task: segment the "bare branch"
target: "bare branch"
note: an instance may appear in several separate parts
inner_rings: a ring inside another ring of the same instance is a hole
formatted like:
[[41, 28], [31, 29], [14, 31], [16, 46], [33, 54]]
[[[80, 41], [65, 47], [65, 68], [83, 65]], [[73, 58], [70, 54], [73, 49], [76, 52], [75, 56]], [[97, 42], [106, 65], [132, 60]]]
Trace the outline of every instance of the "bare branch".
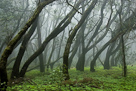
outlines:
[[79, 14], [84, 15], [82, 13], [78, 11], [75, 7], [68, 2], [68, 0], [66, 0], [66, 3], [72, 7], [74, 8], [72, 9], [75, 9]]

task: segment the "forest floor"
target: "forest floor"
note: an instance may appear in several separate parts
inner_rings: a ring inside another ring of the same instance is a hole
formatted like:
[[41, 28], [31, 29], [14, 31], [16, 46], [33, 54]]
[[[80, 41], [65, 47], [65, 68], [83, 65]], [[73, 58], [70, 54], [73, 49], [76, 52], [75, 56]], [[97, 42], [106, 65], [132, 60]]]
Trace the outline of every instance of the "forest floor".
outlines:
[[54, 70], [49, 72], [41, 73], [37, 70], [33, 70], [33, 71], [27, 73], [25, 78], [23, 82], [16, 84], [7, 88], [7, 91], [136, 91], [136, 66], [130, 67], [132, 66], [128, 66], [127, 75], [127, 77], [123, 77], [122, 74], [122, 68], [117, 67], [113, 67], [109, 70], [104, 70], [103, 67], [96, 67], [96, 72], [91, 72], [90, 73], [89, 68], [85, 68], [85, 70], [84, 72], [76, 71], [75, 67], [69, 70], [70, 78], [72, 78], [68, 81], [63, 81], [62, 72], [57, 68]]

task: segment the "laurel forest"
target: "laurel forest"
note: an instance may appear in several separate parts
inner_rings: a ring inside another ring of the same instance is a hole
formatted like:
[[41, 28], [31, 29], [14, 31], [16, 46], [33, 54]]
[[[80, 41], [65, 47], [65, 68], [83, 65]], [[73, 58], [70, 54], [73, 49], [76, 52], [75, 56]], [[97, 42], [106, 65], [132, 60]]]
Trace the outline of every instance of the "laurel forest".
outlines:
[[136, 75], [136, 61], [135, 63], [136, 57], [136, 42], [135, 44], [136, 38], [136, 0], [0, 0], [0, 67], [0, 91], [26, 91], [24, 90], [33, 91], [99, 91], [115, 91], [119, 90], [124, 91], [128, 90], [133, 91], [136, 89], [135, 77]]

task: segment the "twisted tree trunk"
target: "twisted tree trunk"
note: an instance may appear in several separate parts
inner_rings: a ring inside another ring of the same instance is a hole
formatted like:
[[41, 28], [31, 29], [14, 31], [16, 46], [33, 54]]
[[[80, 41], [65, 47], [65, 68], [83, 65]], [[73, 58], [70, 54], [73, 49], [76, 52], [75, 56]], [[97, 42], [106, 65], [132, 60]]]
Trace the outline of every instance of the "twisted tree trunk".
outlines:
[[8, 81], [6, 68], [7, 60], [9, 56], [12, 52], [14, 48], [17, 43], [25, 33], [35, 20], [36, 19], [43, 8], [50, 3], [51, 3], [56, 0], [46, 0], [46, 1], [40, 4], [35, 11], [33, 15], [28, 21], [25, 25], [20, 31], [8, 44], [1, 56], [0, 61], [0, 81], [1, 79], [0, 84], [0, 90], [3, 91], [1, 90], [5, 91], [7, 87], [7, 83]]
[[63, 72], [65, 80], [69, 80], [70, 79], [68, 69], [68, 59], [71, 46], [73, 39], [75, 36], [78, 30], [84, 22], [85, 21], [87, 17], [95, 6], [97, 2], [97, 0], [93, 0], [91, 4], [87, 9], [78, 23], [74, 28], [72, 31], [72, 33], [70, 34], [66, 44], [64, 53], [63, 58]]

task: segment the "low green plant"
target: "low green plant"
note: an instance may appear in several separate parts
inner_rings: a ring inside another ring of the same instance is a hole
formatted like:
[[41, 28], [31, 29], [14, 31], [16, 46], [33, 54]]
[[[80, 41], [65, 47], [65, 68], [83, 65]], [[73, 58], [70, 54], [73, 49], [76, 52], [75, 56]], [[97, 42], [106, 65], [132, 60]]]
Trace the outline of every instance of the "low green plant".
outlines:
[[54, 71], [49, 71], [47, 75], [47, 72], [43, 73], [41, 73], [37, 70], [34, 70], [26, 74], [26, 77], [31, 79], [35, 84], [31, 84], [28, 82], [27, 81], [22, 83], [21, 85], [17, 84], [13, 86], [7, 88], [7, 91], [46, 91], [44, 90], [49, 91], [135, 91], [136, 87], [136, 70], [135, 72], [136, 68], [134, 65], [133, 67], [129, 66], [128, 67], [128, 72], [127, 77], [123, 77], [122, 74], [122, 68], [117, 67], [113, 67], [109, 70], [104, 70], [103, 67], [96, 67], [96, 72], [91, 72], [90, 73], [89, 68], [85, 68], [85, 70], [84, 72], [76, 71], [75, 68], [70, 69], [69, 72], [71, 79], [66, 81], [65, 82], [63, 76], [62, 72], [59, 67], [53, 70]]

